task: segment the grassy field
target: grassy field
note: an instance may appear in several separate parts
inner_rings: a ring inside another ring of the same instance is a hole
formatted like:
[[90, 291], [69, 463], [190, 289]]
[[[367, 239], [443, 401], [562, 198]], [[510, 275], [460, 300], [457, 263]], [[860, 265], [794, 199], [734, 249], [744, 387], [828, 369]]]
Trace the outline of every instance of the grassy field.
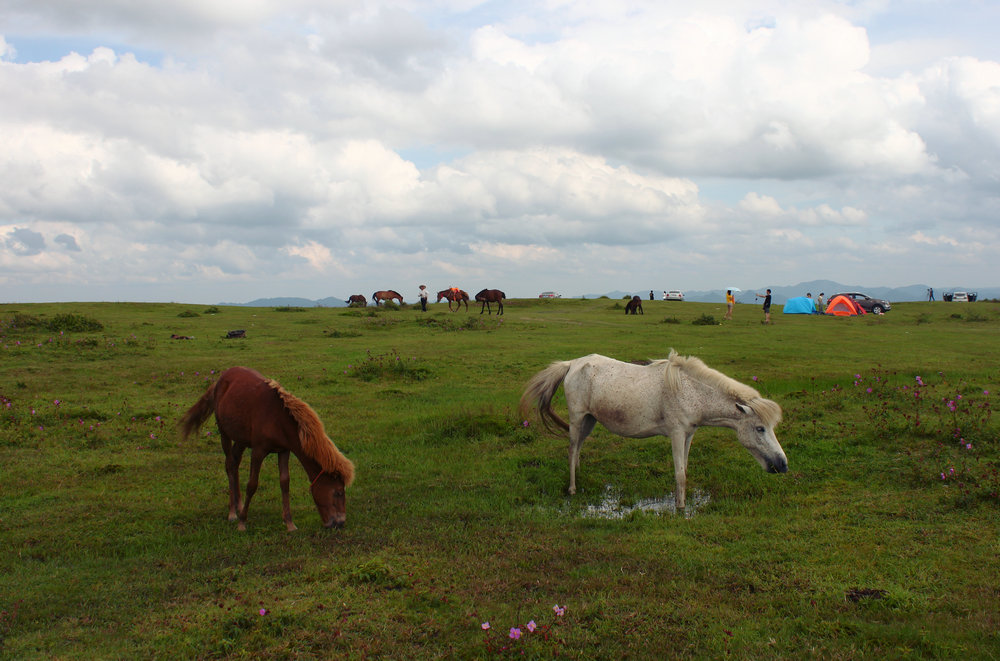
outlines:
[[[763, 326], [758, 306], [737, 305], [734, 321], [722, 323], [723, 305], [645, 301], [645, 315], [625, 317], [622, 300], [510, 300], [505, 317], [433, 309], [278, 309], [130, 303], [0, 305], [0, 658], [37, 658], [582, 658], [1000, 658], [1000, 420], [991, 409], [1000, 388], [1000, 304], [900, 303], [884, 316], [850, 319], [774, 314], [774, 325]], [[786, 417], [776, 431], [791, 465], [787, 475], [766, 475], [728, 430], [702, 429], [694, 438], [687, 481], [693, 516], [641, 510], [648, 498], [669, 504], [674, 481], [669, 441], [621, 439], [598, 427], [583, 448], [577, 496], [567, 497], [567, 442], [518, 417], [516, 406], [525, 381], [551, 361], [596, 352], [624, 360], [665, 357], [671, 348], [693, 355], [781, 403]], [[344, 530], [322, 530], [304, 473], [293, 459], [292, 502], [298, 532], [286, 533], [281, 518], [276, 460], [268, 458], [244, 534], [227, 521], [227, 487], [214, 423], [183, 444], [175, 423], [222, 369], [246, 364], [276, 379], [318, 411], [335, 443], [358, 466]], [[246, 329], [246, 339], [224, 339], [232, 329]]]

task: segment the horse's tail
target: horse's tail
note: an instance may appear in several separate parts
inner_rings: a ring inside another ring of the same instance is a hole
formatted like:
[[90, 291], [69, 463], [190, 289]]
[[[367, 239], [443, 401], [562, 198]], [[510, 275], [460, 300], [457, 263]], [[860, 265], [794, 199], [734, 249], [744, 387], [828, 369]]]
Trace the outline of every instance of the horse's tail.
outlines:
[[519, 409], [522, 416], [527, 417], [532, 409], [536, 407], [540, 420], [549, 432], [568, 431], [570, 426], [553, 410], [551, 403], [556, 391], [562, 383], [570, 368], [571, 363], [567, 361], [557, 361], [534, 376], [526, 386], [520, 402]]
[[187, 411], [181, 419], [178, 424], [181, 430], [182, 440], [186, 440], [191, 434], [196, 432], [207, 419], [213, 414], [215, 406], [215, 392], [216, 384], [212, 383], [207, 389], [200, 399]]

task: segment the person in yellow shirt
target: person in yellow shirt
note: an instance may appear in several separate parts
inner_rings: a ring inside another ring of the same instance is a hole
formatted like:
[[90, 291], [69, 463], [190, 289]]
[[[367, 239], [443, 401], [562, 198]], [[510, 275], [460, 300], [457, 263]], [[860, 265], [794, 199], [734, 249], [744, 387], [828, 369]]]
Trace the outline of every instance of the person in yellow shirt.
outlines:
[[725, 319], [731, 320], [732, 318], [735, 301], [735, 297], [731, 290], [727, 290], [726, 297], [727, 311], [725, 315]]

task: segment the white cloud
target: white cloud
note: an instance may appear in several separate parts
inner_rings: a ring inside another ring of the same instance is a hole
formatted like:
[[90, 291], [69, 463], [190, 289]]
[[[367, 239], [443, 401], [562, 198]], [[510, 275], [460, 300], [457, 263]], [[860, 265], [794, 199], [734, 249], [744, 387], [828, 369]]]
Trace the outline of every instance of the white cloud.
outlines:
[[[210, 284], [304, 282], [319, 272], [338, 280], [309, 286], [366, 290], [371, 280], [458, 280], [464, 272], [511, 291], [534, 290], [539, 279], [601, 292], [601, 279], [653, 278], [676, 268], [676, 277], [727, 285], [738, 272], [770, 277], [754, 257], [729, 247], [760, 244], [764, 251], [809, 246], [813, 260], [769, 267], [794, 279], [794, 268], [814, 269], [836, 246], [847, 246], [876, 279], [945, 277], [954, 267], [954, 241], [983, 246], [968, 259], [993, 275], [983, 255], [1000, 247], [993, 223], [1000, 211], [1000, 68], [990, 32], [962, 22], [968, 40], [934, 33], [934, 24], [885, 36], [877, 28], [909, 10], [914, 23], [925, 16], [896, 4], [717, 0], [697, 5], [589, 2], [483, 4], [472, 1], [320, 4], [312, 0], [199, 3], [188, 0], [160, 9], [107, 0], [81, 6], [63, 0], [10, 3], [0, 46], [0, 88], [7, 91], [0, 113], [0, 266], [0, 277], [49, 278], [38, 265], [56, 259], [64, 275], [83, 285], [119, 279], [178, 284], [181, 299], [195, 278]], [[24, 62], [21, 47], [49, 39], [75, 46]], [[714, 197], [706, 181], [729, 182], [727, 194]], [[960, 1], [946, 20], [971, 11]], [[932, 57], [913, 47], [933, 43]]]

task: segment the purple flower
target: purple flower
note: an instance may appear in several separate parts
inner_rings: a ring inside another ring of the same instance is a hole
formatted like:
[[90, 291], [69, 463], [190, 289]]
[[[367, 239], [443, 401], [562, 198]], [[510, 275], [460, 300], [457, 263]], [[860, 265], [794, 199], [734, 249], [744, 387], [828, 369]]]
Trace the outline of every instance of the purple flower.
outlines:
[[491, 626], [489, 622], [488, 621], [481, 623], [481, 629], [485, 631], [490, 630]]
[[561, 617], [564, 615], [565, 611], [565, 607], [561, 607], [557, 604], [553, 606], [553, 610], [556, 616]]
[[520, 629], [516, 627], [511, 627], [509, 634], [509, 638], [514, 639], [512, 640], [517, 640], [521, 637], [522, 633]]
[[268, 612], [266, 608], [261, 608], [259, 611], [259, 615], [262, 616], [266, 615]]
[[537, 626], [534, 620], [532, 620], [527, 623], [526, 628], [527, 628], [529, 632], [533, 632], [536, 630]]
[[915, 378], [916, 382], [919, 386], [923, 386], [925, 385], [922, 380], [920, 376], [916, 376]]

